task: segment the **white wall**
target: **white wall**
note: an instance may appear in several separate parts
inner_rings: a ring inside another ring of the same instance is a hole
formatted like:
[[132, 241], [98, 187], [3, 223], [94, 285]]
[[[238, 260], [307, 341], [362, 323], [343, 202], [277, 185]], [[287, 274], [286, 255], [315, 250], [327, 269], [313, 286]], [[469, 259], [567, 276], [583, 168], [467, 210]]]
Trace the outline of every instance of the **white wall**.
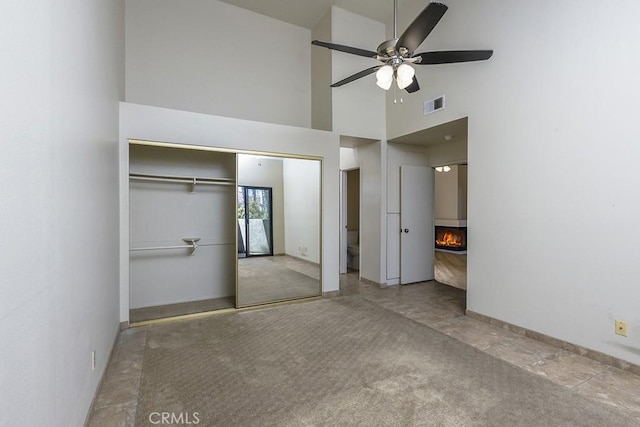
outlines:
[[[331, 131], [333, 126], [332, 121], [332, 95], [333, 89], [329, 86], [333, 83], [332, 78], [331, 50], [318, 47], [311, 47], [311, 80], [312, 100], [311, 104], [312, 118], [312, 128], [317, 129]], [[331, 41], [331, 9], [329, 9], [314, 28], [311, 33], [311, 38], [314, 40]]]
[[284, 195], [285, 254], [289, 255], [316, 263], [320, 263], [320, 201], [321, 167], [320, 161], [316, 160], [296, 159], [286, 159], [282, 160], [283, 169]]
[[[122, 81], [122, 40], [123, 4], [118, 1], [62, 1], [55, 4], [39, 0], [0, 3], [0, 37], [3, 41], [1, 61], [0, 147], [0, 232], [3, 241], [0, 254], [0, 425], [46, 425], [59, 426], [82, 425], [118, 330], [117, 243], [117, 154], [118, 98]], [[97, 350], [97, 368], [91, 371], [91, 350]]]
[[382, 156], [386, 149], [386, 141], [383, 140], [362, 146], [358, 148], [361, 164], [360, 168], [361, 174], [361, 211], [368, 214], [361, 215], [360, 252], [360, 277], [379, 283], [386, 284], [386, 265], [382, 261], [386, 253], [384, 245], [386, 241], [386, 227], [383, 220], [384, 216], [384, 208], [386, 201], [386, 195], [383, 190], [386, 179], [386, 156]]
[[460, 204], [459, 195], [459, 165], [451, 165], [449, 172], [435, 172], [435, 194], [434, 215], [435, 219], [463, 219], [459, 217], [459, 208]]
[[353, 147], [340, 147], [340, 169], [345, 170], [359, 168], [360, 164], [357, 154], [358, 154], [357, 149]]
[[433, 167], [447, 165], [466, 163], [468, 160], [468, 154], [467, 139], [451, 141], [429, 146], [427, 150], [428, 165]]
[[[629, 0], [621, 1], [607, 13], [604, 27], [601, 2], [564, 0], [551, 5], [543, 2], [517, 2], [459, 0], [453, 4], [429, 39], [429, 49], [468, 48], [494, 48], [493, 59], [480, 63], [430, 67], [422, 81], [425, 91], [390, 114], [389, 134], [398, 135], [468, 115], [469, 119], [469, 200], [468, 309], [636, 363], [640, 363], [640, 313], [638, 309], [640, 272], [636, 266], [638, 233], [634, 225], [640, 214], [640, 200], [635, 196], [635, 183], [640, 182], [636, 100], [640, 95], [640, 56], [634, 55], [640, 35], [636, 17], [640, 15], [640, 3]], [[434, 93], [447, 95], [447, 110], [427, 117], [422, 116], [420, 103]], [[630, 329], [629, 338], [614, 335], [614, 319], [627, 320]]]
[[322, 131], [242, 120], [126, 103], [120, 103], [120, 228], [121, 250], [120, 269], [121, 301], [120, 314], [122, 322], [128, 320], [129, 271], [128, 258], [129, 225], [128, 214], [128, 138], [196, 145], [202, 147], [213, 147], [235, 150], [251, 150], [261, 152], [265, 151], [323, 157], [322, 208], [322, 270], [323, 292], [338, 291], [339, 258], [337, 254], [339, 230], [339, 180], [339, 139], [337, 135]]
[[[333, 131], [343, 136], [367, 139], [373, 142], [352, 148], [341, 149], [341, 170], [360, 167], [361, 197], [360, 202], [361, 210], [367, 215], [361, 215], [360, 228], [360, 277], [382, 284], [386, 284], [386, 229], [385, 216], [386, 194], [386, 132], [385, 91], [377, 87], [375, 75], [373, 74], [332, 90], [332, 105]], [[334, 6], [331, 10], [331, 42], [376, 51], [378, 45], [386, 39], [384, 24], [355, 14]], [[332, 78], [334, 83], [365, 69], [378, 65], [379, 61], [332, 50], [331, 56]]]
[[458, 207], [457, 218], [463, 220], [467, 220], [467, 209], [468, 187], [468, 165], [458, 165]]
[[307, 127], [311, 125], [311, 38], [309, 30], [214, 0], [128, 0], [126, 12], [126, 101], [183, 110], [258, 121]]
[[400, 213], [400, 166], [406, 165], [409, 166], [427, 166], [427, 161], [426, 148], [417, 146], [404, 144], [390, 143], [387, 146], [387, 166], [388, 170], [387, 181], [387, 213]]
[[[342, 86], [332, 89], [332, 113], [333, 131], [343, 135], [367, 138], [379, 140], [384, 138], [386, 133], [385, 108], [385, 92], [376, 85], [375, 75], [373, 74]], [[372, 20], [333, 6], [331, 26], [332, 39], [327, 41], [374, 51], [385, 38], [385, 28], [383, 24]], [[380, 64], [379, 61], [332, 50], [331, 56], [332, 78], [334, 83], [363, 70]]]
[[268, 187], [272, 188], [272, 202], [273, 248], [274, 254], [285, 254], [285, 249], [284, 234], [285, 230], [284, 217], [284, 201], [283, 178], [283, 162], [281, 158], [269, 158], [262, 156], [241, 155], [238, 155], [238, 185]]

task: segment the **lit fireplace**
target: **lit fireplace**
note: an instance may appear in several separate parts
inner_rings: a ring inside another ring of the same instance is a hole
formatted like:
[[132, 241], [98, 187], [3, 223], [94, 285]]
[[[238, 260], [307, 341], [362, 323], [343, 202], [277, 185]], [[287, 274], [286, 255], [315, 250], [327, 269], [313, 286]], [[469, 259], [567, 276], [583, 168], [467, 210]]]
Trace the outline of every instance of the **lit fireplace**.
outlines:
[[442, 249], [454, 251], [466, 251], [467, 247], [466, 237], [467, 231], [467, 227], [455, 227], [435, 226], [435, 247], [438, 249]]

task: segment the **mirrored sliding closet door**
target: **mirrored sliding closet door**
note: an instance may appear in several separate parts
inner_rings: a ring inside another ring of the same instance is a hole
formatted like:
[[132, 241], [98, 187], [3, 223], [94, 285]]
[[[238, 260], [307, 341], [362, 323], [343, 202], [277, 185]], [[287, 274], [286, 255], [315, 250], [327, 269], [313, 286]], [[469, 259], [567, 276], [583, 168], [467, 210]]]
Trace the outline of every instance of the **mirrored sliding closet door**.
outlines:
[[237, 159], [237, 247], [238, 267], [237, 290], [237, 307], [244, 307], [321, 295], [321, 243], [321, 160], [238, 154]]

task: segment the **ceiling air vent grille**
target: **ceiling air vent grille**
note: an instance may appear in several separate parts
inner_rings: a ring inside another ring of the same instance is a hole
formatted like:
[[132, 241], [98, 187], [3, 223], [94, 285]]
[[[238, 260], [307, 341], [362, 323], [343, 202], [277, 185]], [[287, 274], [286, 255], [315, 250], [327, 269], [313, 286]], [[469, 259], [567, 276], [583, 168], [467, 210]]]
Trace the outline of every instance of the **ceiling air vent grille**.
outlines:
[[437, 111], [445, 108], [445, 96], [443, 95], [438, 97], [424, 102], [424, 115], [427, 115], [433, 113]]

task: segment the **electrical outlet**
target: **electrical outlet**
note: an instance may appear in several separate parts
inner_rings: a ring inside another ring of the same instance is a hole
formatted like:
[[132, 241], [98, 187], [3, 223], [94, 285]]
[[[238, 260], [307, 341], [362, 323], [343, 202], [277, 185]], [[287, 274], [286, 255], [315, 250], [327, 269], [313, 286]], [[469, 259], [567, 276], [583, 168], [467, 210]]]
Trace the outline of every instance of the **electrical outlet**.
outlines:
[[95, 350], [91, 352], [91, 364], [92, 370], [95, 370], [96, 368], [96, 352]]
[[615, 323], [615, 333], [619, 335], [627, 337], [628, 333], [628, 328], [627, 323], [626, 321], [616, 320]]

